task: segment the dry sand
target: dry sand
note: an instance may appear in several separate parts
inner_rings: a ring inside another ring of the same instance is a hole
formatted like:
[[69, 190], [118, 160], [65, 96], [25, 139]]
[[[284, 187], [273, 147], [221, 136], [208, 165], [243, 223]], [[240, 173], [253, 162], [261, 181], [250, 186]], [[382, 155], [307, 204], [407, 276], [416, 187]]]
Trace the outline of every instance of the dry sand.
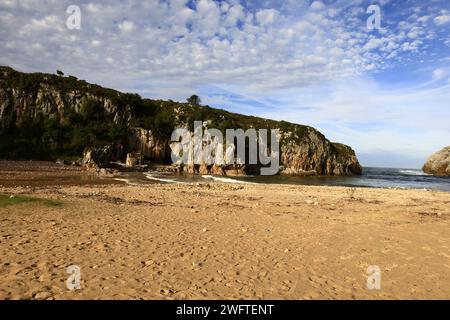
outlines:
[[[29, 195], [63, 201], [63, 206], [49, 207], [39, 203], [21, 204], [0, 208], [0, 299], [395, 299], [450, 298], [450, 193], [431, 191], [273, 185], [169, 185], [157, 184], [144, 187], [124, 185], [49, 186], [29, 187], [5, 185], [0, 188], [0, 193]], [[66, 267], [77, 264], [81, 269], [81, 290], [71, 291], [66, 288]], [[368, 290], [366, 286], [368, 265], [377, 265], [381, 270], [381, 290]]]

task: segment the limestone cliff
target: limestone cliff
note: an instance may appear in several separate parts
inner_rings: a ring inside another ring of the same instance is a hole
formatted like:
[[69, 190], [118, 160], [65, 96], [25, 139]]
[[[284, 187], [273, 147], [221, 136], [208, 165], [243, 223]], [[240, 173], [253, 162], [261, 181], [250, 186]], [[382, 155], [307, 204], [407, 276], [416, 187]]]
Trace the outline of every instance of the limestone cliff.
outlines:
[[[138, 152], [151, 161], [168, 163], [170, 159], [169, 137], [174, 128], [191, 126], [194, 120], [211, 121], [213, 127], [221, 129], [230, 128], [257, 128], [279, 129], [281, 134], [281, 149], [280, 162], [283, 174], [302, 175], [341, 175], [360, 174], [362, 169], [353, 150], [348, 146], [330, 142], [319, 132], [311, 127], [247, 116], [240, 115], [206, 106], [198, 106], [170, 101], [143, 99], [137, 95], [125, 94], [80, 80], [72, 76], [66, 77], [40, 73], [28, 74], [19, 72], [7, 67], [0, 67], [0, 157], [38, 157], [80, 156], [82, 150], [88, 147], [102, 148], [106, 145], [112, 145], [116, 158], [125, 158], [128, 152]], [[211, 172], [226, 174], [226, 170], [216, 168]], [[231, 168], [230, 172], [246, 172], [241, 168]]]
[[429, 157], [423, 167], [423, 171], [426, 173], [431, 174], [438, 176], [450, 176], [450, 146], [444, 148], [438, 152]]

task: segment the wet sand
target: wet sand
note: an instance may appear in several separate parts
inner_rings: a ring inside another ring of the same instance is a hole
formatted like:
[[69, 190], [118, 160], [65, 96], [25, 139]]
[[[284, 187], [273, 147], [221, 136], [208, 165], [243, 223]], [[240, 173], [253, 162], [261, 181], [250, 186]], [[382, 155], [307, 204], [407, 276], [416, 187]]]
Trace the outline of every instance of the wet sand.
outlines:
[[118, 184], [119, 182], [115, 180], [102, 177], [93, 172], [87, 170], [81, 167], [66, 165], [60, 165], [53, 162], [45, 161], [18, 161], [0, 160], [0, 186], [27, 186], [32, 187], [61, 185], [62, 186], [73, 185], [91, 185]]
[[[63, 202], [61, 206], [49, 207], [36, 202], [0, 207], [0, 299], [401, 299], [450, 299], [450, 193], [420, 190], [394, 190], [359, 188], [274, 185], [195, 184], [185, 185], [154, 184], [146, 186], [114, 185], [62, 185], [41, 184], [34, 187], [0, 183], [0, 194], [27, 195]], [[81, 268], [81, 290], [71, 291], [66, 287], [67, 269], [71, 264]], [[381, 271], [381, 290], [367, 290], [367, 267], [377, 265]]]

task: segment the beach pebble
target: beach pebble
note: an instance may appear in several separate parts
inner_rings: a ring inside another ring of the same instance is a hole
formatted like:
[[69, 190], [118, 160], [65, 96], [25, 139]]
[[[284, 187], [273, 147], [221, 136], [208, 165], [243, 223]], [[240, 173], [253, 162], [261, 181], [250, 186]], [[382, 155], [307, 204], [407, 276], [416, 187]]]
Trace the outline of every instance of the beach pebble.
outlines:
[[146, 260], [148, 261], [143, 261], [142, 264], [146, 266], [149, 266], [154, 264], [154, 260]]

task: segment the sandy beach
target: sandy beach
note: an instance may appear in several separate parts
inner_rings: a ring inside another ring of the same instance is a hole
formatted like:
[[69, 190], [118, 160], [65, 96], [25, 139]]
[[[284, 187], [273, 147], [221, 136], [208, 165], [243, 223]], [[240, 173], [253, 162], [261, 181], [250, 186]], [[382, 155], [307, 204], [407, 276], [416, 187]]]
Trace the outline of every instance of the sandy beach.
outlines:
[[[123, 184], [61, 184], [13, 185], [2, 180], [0, 194], [16, 197], [25, 196], [54, 200], [59, 205], [49, 206], [39, 202], [22, 203], [0, 207], [0, 299], [425, 299], [450, 299], [450, 198], [448, 193], [438, 191], [275, 185], [191, 184], [157, 184], [146, 186], [134, 186]], [[72, 291], [66, 288], [67, 266], [78, 265], [81, 271], [81, 289]], [[381, 269], [381, 290], [367, 290], [367, 268], [373, 264]]]

